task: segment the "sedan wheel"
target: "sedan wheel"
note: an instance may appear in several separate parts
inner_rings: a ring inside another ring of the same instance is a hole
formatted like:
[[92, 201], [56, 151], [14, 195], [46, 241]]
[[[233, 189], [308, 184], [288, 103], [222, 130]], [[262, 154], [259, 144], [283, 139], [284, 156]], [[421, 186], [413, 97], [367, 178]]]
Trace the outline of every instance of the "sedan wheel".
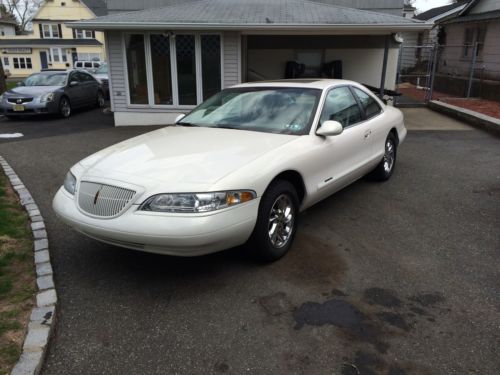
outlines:
[[397, 142], [395, 137], [391, 132], [387, 138], [385, 142], [385, 148], [384, 155], [381, 161], [373, 171], [371, 174], [372, 177], [377, 180], [382, 181], [388, 180], [391, 176], [394, 170], [396, 161], [397, 151]]
[[63, 97], [64, 98], [61, 98], [59, 106], [59, 112], [60, 116], [64, 118], [68, 118], [71, 114], [71, 107], [70, 103], [68, 99]]
[[277, 180], [271, 184], [263, 196], [260, 205], [256, 224], [248, 245], [252, 253], [260, 260], [269, 262], [277, 260], [287, 253], [291, 246], [296, 232], [298, 211], [299, 203], [296, 191], [293, 185], [287, 181], [281, 180]]
[[98, 108], [103, 108], [105, 105], [105, 101], [104, 94], [100, 91], [98, 91], [97, 96], [96, 104]]

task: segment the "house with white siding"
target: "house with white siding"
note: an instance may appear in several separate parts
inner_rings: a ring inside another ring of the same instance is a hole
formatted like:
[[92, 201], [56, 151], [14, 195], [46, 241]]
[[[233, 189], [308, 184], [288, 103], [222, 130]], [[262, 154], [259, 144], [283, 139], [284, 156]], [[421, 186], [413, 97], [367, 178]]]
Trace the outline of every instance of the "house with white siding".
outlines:
[[[108, 16], [68, 23], [68, 27], [104, 32], [110, 78], [110, 99], [116, 125], [169, 124], [180, 114], [188, 111], [220, 90], [242, 82], [261, 80], [274, 80], [286, 78], [326, 77], [352, 79], [373, 87], [381, 92], [395, 87], [399, 46], [397, 34], [406, 31], [427, 30], [430, 26], [424, 22], [402, 17], [402, 6], [400, 15], [343, 7], [333, 4], [333, 0], [316, 1], [296, 0], [221, 0], [175, 1], [159, 8], [114, 13], [108, 7]], [[384, 5], [392, 2], [383, 0]]]

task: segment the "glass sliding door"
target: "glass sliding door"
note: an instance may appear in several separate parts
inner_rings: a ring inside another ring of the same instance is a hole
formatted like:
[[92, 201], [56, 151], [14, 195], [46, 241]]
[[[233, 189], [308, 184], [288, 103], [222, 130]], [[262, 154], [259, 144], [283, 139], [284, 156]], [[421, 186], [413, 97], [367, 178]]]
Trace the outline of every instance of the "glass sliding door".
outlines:
[[221, 90], [221, 43], [219, 35], [201, 35], [201, 49], [202, 73], [203, 101], [214, 95]]
[[148, 86], [146, 68], [144, 38], [143, 34], [126, 34], [125, 36], [127, 71], [128, 76], [129, 98], [131, 104], [148, 104]]
[[161, 105], [173, 105], [171, 66], [171, 57], [169, 36], [162, 34], [153, 34], [150, 37], [151, 55], [153, 79], [154, 97], [154, 104]]
[[196, 63], [195, 35], [176, 35], [175, 39], [176, 43], [177, 74], [178, 88], [179, 105], [197, 105], [197, 86]]

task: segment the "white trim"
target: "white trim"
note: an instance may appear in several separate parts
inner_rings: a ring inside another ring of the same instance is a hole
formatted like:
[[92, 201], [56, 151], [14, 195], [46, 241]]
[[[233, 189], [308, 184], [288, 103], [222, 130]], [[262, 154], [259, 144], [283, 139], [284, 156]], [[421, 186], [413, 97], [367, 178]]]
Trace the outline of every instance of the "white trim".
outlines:
[[196, 82], [197, 104], [203, 103], [203, 84], [202, 63], [201, 38], [200, 34], [195, 34], [195, 66]]
[[427, 20], [426, 21], [427, 23], [432, 22], [434, 25], [435, 21], [436, 21], [459, 12], [468, 4], [464, 4], [462, 5], [457, 7], [453, 9], [441, 14]]
[[224, 55], [224, 51], [225, 53], [224, 46], [224, 41], [225, 43], [224, 37], [225, 37], [224, 33], [220, 33], [220, 44], [221, 64], [221, 90], [225, 88], [225, 79], [224, 60], [225, 62]]
[[309, 30], [315, 31], [320, 30], [330, 31], [337, 30], [356, 30], [371, 31], [380, 30], [390, 32], [430, 29], [433, 25], [429, 23], [387, 24], [288, 24], [280, 24], [264, 25], [259, 23], [253, 24], [199, 23], [183, 23], [179, 24], [164, 22], [150, 22], [146, 23], [138, 22], [105, 22], [77, 21], [64, 24], [70, 28], [83, 28], [99, 30], [99, 31], [116, 29], [139, 30], [163, 30], [167, 29], [172, 30], [234, 30], [238, 31], [249, 30], [260, 30], [268, 32], [274, 30], [290, 30], [294, 32], [299, 32]]
[[150, 105], [155, 103], [154, 86], [154, 81], [152, 69], [152, 62], [150, 37], [151, 33], [146, 33], [144, 42], [145, 52], [146, 75], [146, 79], [148, 96], [148, 102]]
[[237, 49], [238, 49], [237, 54], [238, 65], [237, 69], [238, 77], [238, 81], [237, 79], [238, 84], [241, 84], [242, 82], [242, 51], [241, 38], [242, 38], [241, 34], [242, 33], [238, 34]]
[[105, 32], [104, 36], [105, 40], [105, 50], [106, 56], [108, 60], [108, 85], [109, 95], [110, 105], [110, 109], [113, 113], [114, 109], [114, 94], [112, 84], [112, 78], [111, 59], [108, 57], [111, 56], [110, 51], [109, 34]]
[[177, 64], [176, 47], [175, 36], [171, 35], [169, 38], [171, 56], [170, 57], [172, 78], [171, 76], [172, 88], [172, 96], [173, 106], [178, 106], [179, 100], [178, 86], [177, 71]]

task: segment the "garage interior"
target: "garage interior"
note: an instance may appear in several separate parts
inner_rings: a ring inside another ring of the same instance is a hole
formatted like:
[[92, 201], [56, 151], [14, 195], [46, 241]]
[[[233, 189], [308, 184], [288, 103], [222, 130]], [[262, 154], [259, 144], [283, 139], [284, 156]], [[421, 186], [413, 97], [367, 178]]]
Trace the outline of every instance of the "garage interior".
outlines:
[[[339, 78], [353, 80], [380, 89], [382, 81], [385, 89], [395, 90], [399, 46], [391, 35], [242, 35], [242, 78], [244, 82], [293, 78]], [[387, 69], [383, 69], [385, 59]]]

